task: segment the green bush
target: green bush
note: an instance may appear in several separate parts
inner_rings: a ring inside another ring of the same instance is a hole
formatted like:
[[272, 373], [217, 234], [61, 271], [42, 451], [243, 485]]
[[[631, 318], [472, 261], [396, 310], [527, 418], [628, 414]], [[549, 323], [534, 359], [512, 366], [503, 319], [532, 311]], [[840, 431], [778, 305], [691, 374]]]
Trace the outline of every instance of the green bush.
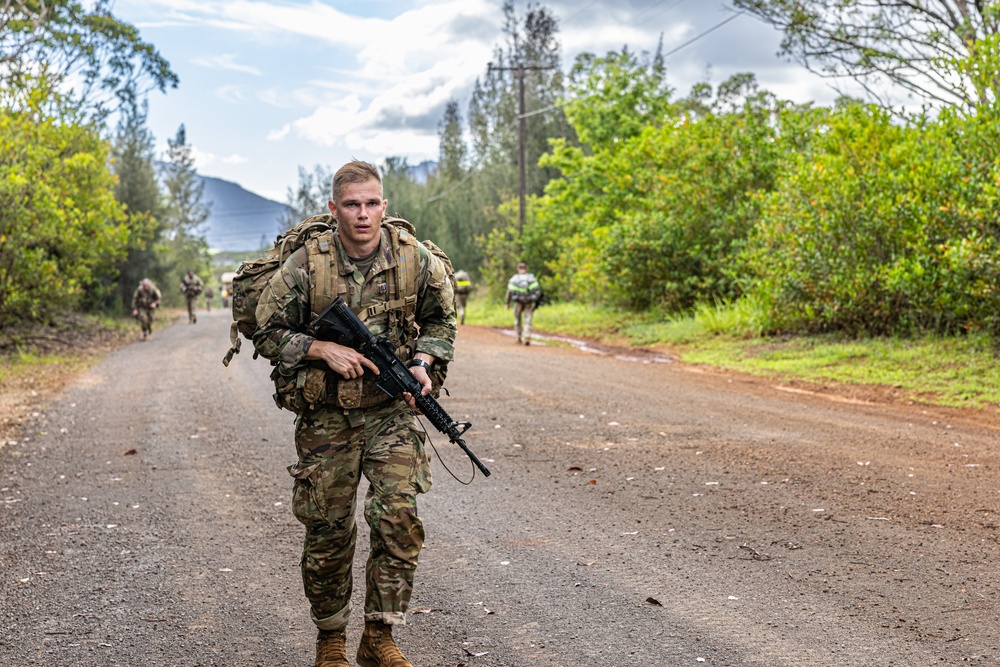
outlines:
[[96, 267], [123, 257], [128, 235], [123, 208], [114, 197], [114, 178], [108, 169], [109, 147], [94, 127], [82, 122], [76, 110], [65, 105], [56, 94], [42, 86], [24, 93], [11, 108], [0, 109], [0, 328], [17, 319], [42, 319], [52, 313], [75, 306], [93, 279]]
[[997, 252], [996, 236], [984, 233], [983, 224], [995, 225], [996, 214], [983, 186], [996, 176], [969, 161], [968, 149], [982, 133], [975, 130], [982, 119], [946, 115], [936, 122], [921, 116], [899, 124], [885, 110], [853, 104], [834, 113], [816, 135], [812, 151], [803, 153], [793, 168], [782, 175], [774, 192], [760, 195], [761, 215], [752, 244], [744, 255], [746, 266], [756, 281], [756, 292], [771, 300], [775, 327], [807, 331], [840, 330], [852, 335], [902, 333], [928, 329], [946, 332], [981, 326], [987, 317], [984, 277]]

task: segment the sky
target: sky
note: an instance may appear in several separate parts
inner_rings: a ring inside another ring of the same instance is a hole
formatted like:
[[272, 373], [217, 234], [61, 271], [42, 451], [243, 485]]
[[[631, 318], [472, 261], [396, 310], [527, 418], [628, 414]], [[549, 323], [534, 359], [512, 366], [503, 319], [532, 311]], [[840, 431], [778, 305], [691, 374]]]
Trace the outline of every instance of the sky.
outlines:
[[[484, 76], [496, 46], [502, 42], [503, 0], [115, 0], [113, 14], [140, 29], [141, 39], [154, 45], [180, 78], [179, 87], [149, 95], [148, 123], [161, 156], [182, 123], [200, 174], [226, 179], [269, 199], [285, 203], [288, 189], [296, 185], [300, 166], [311, 172], [317, 164], [334, 169], [355, 158], [378, 164], [389, 156], [406, 157], [411, 165], [438, 158], [438, 125], [449, 100], [457, 100], [464, 120], [474, 82]], [[783, 99], [829, 105], [839, 93], [830, 83], [778, 54], [781, 34], [747, 13], [703, 35], [737, 13], [725, 0], [550, 0], [538, 2], [558, 18], [563, 70], [567, 72], [580, 52], [602, 55], [627, 45], [632, 52], [654, 52], [661, 37], [667, 58], [668, 82], [681, 97], [697, 82], [721, 83], [735, 73], [754, 72], [761, 86]], [[528, 0], [516, 0], [517, 15], [526, 14]]]

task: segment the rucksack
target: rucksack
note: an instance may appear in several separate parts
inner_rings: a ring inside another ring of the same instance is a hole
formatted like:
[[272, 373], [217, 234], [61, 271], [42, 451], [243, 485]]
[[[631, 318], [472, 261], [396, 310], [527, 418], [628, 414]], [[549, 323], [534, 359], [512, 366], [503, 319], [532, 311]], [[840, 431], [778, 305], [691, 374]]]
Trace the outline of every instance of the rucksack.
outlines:
[[[326, 261], [310, 261], [310, 269], [326, 273], [312, 277], [313, 292], [309, 298], [315, 315], [332, 302], [336, 295], [336, 287], [330, 277], [337, 260], [332, 236], [335, 232], [336, 222], [329, 213], [308, 218], [278, 237], [273, 247], [258, 259], [245, 262], [238, 269], [232, 285], [232, 302], [233, 322], [230, 333], [231, 347], [222, 362], [226, 367], [242, 345], [239, 335], [251, 341], [260, 320], [267, 320], [276, 308], [276, 304], [260, 304], [261, 295], [274, 274], [294, 251], [305, 245], [310, 255], [327, 255]], [[384, 310], [399, 313], [398, 317], [412, 321], [416, 304], [416, 281], [419, 262], [418, 247], [422, 245], [443, 263], [448, 279], [454, 290], [455, 282], [453, 265], [445, 252], [430, 240], [418, 241], [412, 224], [402, 218], [383, 218], [381, 223], [388, 228], [397, 262], [392, 279], [399, 287], [399, 300], [383, 304]], [[434, 384], [434, 395], [438, 395], [447, 375], [448, 363], [442, 360], [435, 364], [430, 376]], [[276, 399], [280, 407], [293, 408], [294, 399], [278, 400], [279, 395], [288, 394], [287, 379], [272, 377], [276, 384], [281, 383]], [[358, 316], [363, 320], [367, 318], [368, 312], [362, 311]], [[254, 359], [259, 355], [255, 349]]]
[[469, 294], [472, 290], [472, 283], [469, 275], [465, 270], [455, 271], [454, 277], [456, 282], [454, 286], [456, 294]]
[[[310, 217], [277, 237], [274, 246], [257, 259], [245, 261], [240, 265], [233, 280], [231, 290], [233, 323], [230, 332], [231, 347], [222, 361], [227, 368], [233, 356], [239, 353], [242, 343], [239, 334], [250, 341], [257, 328], [256, 310], [263, 290], [274, 273], [294, 251], [301, 247], [307, 239], [332, 229], [330, 222], [333, 217], [328, 214]], [[255, 349], [253, 359], [257, 358], [258, 354]]]

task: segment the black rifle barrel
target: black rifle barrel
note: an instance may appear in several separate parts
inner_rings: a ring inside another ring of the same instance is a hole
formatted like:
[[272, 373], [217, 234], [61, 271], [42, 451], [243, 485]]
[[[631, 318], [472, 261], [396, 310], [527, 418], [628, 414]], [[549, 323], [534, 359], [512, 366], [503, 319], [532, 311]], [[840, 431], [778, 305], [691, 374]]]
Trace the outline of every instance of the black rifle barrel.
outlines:
[[450, 441], [461, 448], [484, 476], [490, 476], [491, 472], [469, 448], [460, 436], [472, 425], [467, 422], [455, 422], [432, 395], [422, 395], [422, 386], [396, 355], [394, 345], [388, 339], [375, 337], [340, 296], [334, 302], [315, 318], [309, 326], [309, 332], [321, 340], [332, 340], [349, 346], [361, 353], [379, 368], [379, 374], [375, 380], [376, 386], [393, 398], [405, 392], [414, 397], [416, 405], [438, 431], [448, 436]]

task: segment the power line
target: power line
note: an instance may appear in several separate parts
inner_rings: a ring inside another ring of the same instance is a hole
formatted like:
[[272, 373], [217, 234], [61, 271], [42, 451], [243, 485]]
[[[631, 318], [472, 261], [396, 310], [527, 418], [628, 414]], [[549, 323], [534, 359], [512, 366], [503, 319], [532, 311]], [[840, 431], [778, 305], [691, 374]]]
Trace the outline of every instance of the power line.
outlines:
[[564, 21], [568, 23], [588, 9], [597, 3], [600, 0], [593, 0], [587, 4]]
[[639, 15], [639, 16], [631, 22], [636, 23], [640, 21], [647, 21], [651, 20], [657, 16], [678, 6], [686, 0], [678, 0], [673, 4], [659, 11], [654, 11], [667, 1], [666, 0], [662, 0], [651, 7], [644, 13]]
[[[664, 59], [676, 53], [746, 13], [744, 9], [716, 24], [699, 34], [662, 55]], [[529, 112], [518, 114], [515, 118], [520, 121], [532, 116], [550, 111], [568, 104], [571, 100], [566, 100]], [[425, 201], [428, 203], [445, 198], [466, 182], [473, 172], [470, 172], [462, 181], [450, 189]], [[592, 5], [596, 4], [597, 0], [594, 0], [570, 18], [574, 18]], [[663, 10], [656, 15], [680, 5], [684, 0], [679, 1]], [[667, 0], [661, 0], [653, 9], [654, 9]]]
[[474, 172], [470, 170], [470, 172], [457, 184], [445, 191], [426, 200], [425, 203], [431, 203], [446, 197], [456, 190], [468, 180], [472, 176]]
[[742, 15], [746, 13], [744, 10], [733, 15], [713, 26], [686, 42], [668, 52], [663, 55], [663, 59], [674, 54], [705, 36], [718, 29]]
[[[703, 37], [720, 28], [747, 12], [741, 11], [716, 24], [693, 38], [662, 55], [664, 59], [676, 53], [697, 41]], [[571, 100], [565, 100], [515, 117], [519, 119], [525, 118], [546, 112], [568, 104]]]

